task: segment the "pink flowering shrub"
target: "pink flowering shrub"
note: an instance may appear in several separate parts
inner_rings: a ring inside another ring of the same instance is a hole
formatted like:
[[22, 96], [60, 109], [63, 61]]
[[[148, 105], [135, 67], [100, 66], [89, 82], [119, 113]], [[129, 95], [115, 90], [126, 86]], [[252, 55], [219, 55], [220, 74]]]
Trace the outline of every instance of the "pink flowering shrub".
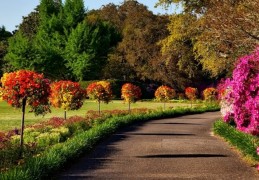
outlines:
[[228, 77], [226, 80], [222, 80], [218, 86], [217, 88], [218, 94], [218, 98], [220, 101], [221, 110], [220, 110], [224, 121], [227, 123], [229, 123], [233, 122], [234, 118], [233, 103], [234, 99], [232, 91], [233, 90], [232, 86], [232, 82]]
[[[255, 135], [259, 135], [259, 47], [254, 52], [239, 59], [233, 72], [233, 76], [231, 81], [225, 82], [229, 87], [230, 93], [226, 88], [225, 90], [227, 95], [223, 94], [224, 98], [223, 98], [226, 102], [232, 106], [233, 114], [236, 126], [238, 130]], [[230, 116], [226, 112], [225, 116]], [[227, 111], [231, 113], [232, 111]]]

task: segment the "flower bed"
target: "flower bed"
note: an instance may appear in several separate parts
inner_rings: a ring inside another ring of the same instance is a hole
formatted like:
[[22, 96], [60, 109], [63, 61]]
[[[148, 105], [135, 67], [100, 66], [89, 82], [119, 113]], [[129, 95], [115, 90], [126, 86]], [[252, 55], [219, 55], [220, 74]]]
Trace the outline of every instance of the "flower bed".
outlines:
[[[216, 106], [206, 106], [208, 107], [186, 108], [180, 108], [172, 110], [162, 111], [145, 112], [141, 109], [141, 113], [132, 113], [132, 111], [130, 115], [123, 115], [106, 118], [102, 123], [98, 123], [93, 125], [89, 130], [74, 134], [71, 138], [67, 138], [65, 142], [56, 144], [47, 148], [39, 154], [31, 156], [26, 159], [25, 163], [21, 162], [21, 165], [11, 169], [7, 171], [7, 170], [0, 175], [0, 179], [42, 179], [47, 177], [60, 168], [62, 168], [66, 162], [77, 157], [81, 154], [89, 151], [101, 140], [109, 135], [113, 133], [119, 128], [134, 123], [132, 122], [143, 121], [154, 119], [167, 118], [187, 114], [201, 113], [207, 111], [215, 111], [220, 109]], [[99, 120], [95, 121], [93, 122], [99, 122]]]

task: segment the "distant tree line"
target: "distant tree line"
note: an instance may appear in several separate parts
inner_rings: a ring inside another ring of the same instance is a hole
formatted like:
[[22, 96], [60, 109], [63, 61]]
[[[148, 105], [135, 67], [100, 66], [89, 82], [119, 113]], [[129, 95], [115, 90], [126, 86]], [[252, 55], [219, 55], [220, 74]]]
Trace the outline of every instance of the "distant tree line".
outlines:
[[230, 76], [237, 57], [251, 51], [258, 44], [259, 34], [258, 25], [259, 13], [257, 9], [259, 1], [237, 0], [218, 1], [206, 0], [199, 1], [193, 0], [158, 0], [158, 5], [170, 6], [172, 3], [181, 4], [183, 11], [177, 14], [165, 15], [155, 15], [145, 6], [134, 0], [126, 1], [119, 5], [110, 3], [97, 10], [86, 11], [82, 0], [67, 0], [63, 2], [59, 0], [41, 0], [39, 5], [27, 17], [23, 17], [23, 21], [13, 33], [7, 32], [4, 27], [0, 27], [0, 76], [5, 72], [21, 69], [33, 70], [44, 74], [49, 78], [55, 80], [63, 80], [86, 81], [91, 80], [114, 79], [125, 81], [137, 81], [169, 85], [175, 89], [182, 90], [188, 86], [205, 86], [223, 77]]

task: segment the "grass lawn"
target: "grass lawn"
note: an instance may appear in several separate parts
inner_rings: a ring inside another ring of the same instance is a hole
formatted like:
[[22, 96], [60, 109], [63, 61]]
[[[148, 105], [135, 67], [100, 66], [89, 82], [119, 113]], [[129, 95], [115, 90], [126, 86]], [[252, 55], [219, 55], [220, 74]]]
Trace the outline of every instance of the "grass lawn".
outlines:
[[[10, 106], [5, 102], [1, 101], [0, 104], [0, 131], [4, 131], [20, 127], [20, 123], [22, 114], [20, 109], [16, 109]], [[50, 118], [55, 116], [58, 117], [64, 117], [64, 111], [61, 109], [56, 109], [52, 108], [52, 113], [50, 113], [44, 116], [45, 117], [40, 116], [36, 116], [32, 113], [26, 113], [25, 116], [25, 126], [28, 125], [36, 123], [40, 121], [48, 120]], [[99, 104], [94, 101], [86, 100], [82, 108], [76, 111], [68, 111], [67, 113], [67, 117], [78, 115], [79, 116], [84, 116], [88, 110], [98, 110], [98, 105]], [[112, 110], [116, 109], [121, 110], [127, 110], [128, 108], [128, 104], [126, 104], [122, 101], [118, 100], [114, 100], [108, 104], [101, 103], [101, 110]], [[131, 108], [143, 108], [154, 109], [163, 108], [164, 104], [163, 103], [148, 101], [142, 101], [144, 102], [139, 102], [132, 104], [131, 103]], [[167, 102], [166, 107], [177, 107], [181, 106], [182, 107], [190, 106], [190, 104], [189, 103], [185, 103], [171, 102], [173, 103], [168, 103]], [[27, 111], [29, 111], [29, 108], [27, 108]]]

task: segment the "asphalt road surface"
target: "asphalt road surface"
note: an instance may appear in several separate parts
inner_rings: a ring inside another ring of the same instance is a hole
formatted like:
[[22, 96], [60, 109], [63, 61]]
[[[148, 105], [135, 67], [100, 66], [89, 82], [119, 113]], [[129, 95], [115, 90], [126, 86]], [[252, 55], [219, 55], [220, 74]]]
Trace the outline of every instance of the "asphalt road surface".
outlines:
[[93, 153], [84, 157], [73, 163], [59, 175], [58, 179], [117, 179], [121, 180], [128, 179], [206, 179], [211, 180], [215, 179], [238, 180], [236, 179], [248, 180], [259, 179], [259, 176], [255, 168], [247, 165], [229, 145], [211, 134], [211, 128], [214, 121], [220, 117], [219, 111], [200, 114], [167, 119], [155, 120], [140, 124], [136, 124], [124, 129], [110, 137], [104, 142], [97, 146]]

